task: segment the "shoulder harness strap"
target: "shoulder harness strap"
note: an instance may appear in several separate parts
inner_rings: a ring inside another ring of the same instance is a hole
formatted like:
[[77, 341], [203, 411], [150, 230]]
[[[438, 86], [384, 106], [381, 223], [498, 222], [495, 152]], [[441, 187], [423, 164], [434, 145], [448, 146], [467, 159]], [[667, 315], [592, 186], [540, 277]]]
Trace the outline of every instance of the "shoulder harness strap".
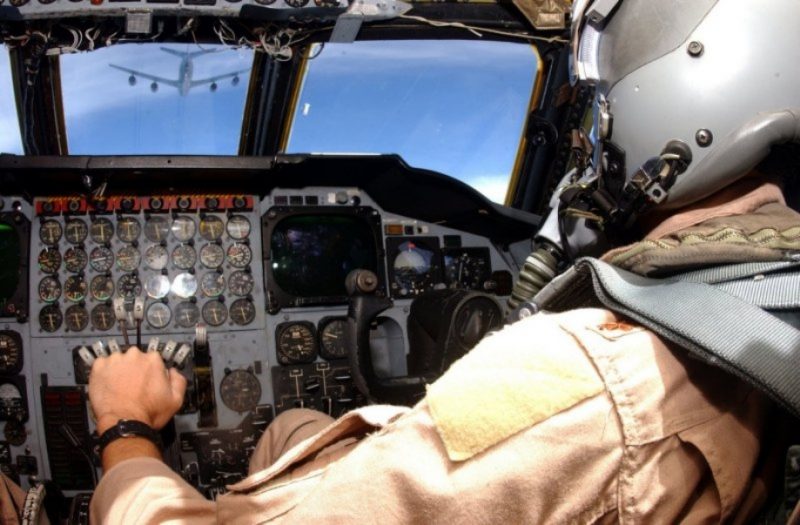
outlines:
[[604, 307], [633, 319], [666, 339], [684, 348], [696, 357], [736, 375], [766, 393], [796, 416], [800, 417], [800, 331], [761, 308], [792, 309], [800, 307], [800, 262], [756, 263], [741, 264], [691, 272], [663, 279], [646, 278], [591, 258], [583, 258], [542, 290], [533, 300], [541, 310], [560, 311], [582, 307]]

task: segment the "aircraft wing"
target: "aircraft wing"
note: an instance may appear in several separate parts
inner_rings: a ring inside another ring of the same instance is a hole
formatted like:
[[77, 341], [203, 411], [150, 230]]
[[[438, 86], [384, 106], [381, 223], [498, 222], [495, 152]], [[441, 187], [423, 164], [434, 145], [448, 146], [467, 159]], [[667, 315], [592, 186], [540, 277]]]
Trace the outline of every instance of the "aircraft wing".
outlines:
[[108, 64], [113, 68], [129, 73], [133, 75], [148, 79], [153, 81], [158, 82], [169, 85], [178, 88], [180, 84], [175, 80], [168, 79], [149, 74], [139, 71], [127, 68], [113, 64]]
[[249, 71], [249, 69], [245, 69], [247, 70], [242, 70], [228, 73], [207, 78], [198, 80], [193, 80], [190, 85], [193, 87], [200, 85], [212, 83], [222, 79], [234, 77]]

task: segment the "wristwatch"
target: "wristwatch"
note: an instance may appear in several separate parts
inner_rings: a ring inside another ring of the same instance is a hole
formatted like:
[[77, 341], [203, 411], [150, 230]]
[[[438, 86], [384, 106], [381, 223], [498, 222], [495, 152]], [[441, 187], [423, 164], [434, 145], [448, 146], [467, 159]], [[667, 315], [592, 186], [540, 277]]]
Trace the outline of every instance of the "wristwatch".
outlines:
[[116, 424], [105, 431], [99, 438], [97, 442], [100, 454], [111, 442], [121, 438], [136, 437], [141, 437], [149, 440], [160, 448], [161, 444], [159, 433], [147, 424], [140, 421], [120, 419]]

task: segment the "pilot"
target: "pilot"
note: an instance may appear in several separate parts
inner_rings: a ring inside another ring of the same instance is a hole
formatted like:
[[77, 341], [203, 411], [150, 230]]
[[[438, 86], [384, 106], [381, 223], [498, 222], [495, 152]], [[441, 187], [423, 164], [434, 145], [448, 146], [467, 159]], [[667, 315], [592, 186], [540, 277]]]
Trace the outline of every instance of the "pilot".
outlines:
[[[776, 407], [759, 391], [728, 373], [691, 357], [686, 351], [608, 309], [576, 309], [560, 313], [535, 313], [487, 337], [428, 389], [425, 399], [411, 409], [379, 405], [356, 409], [336, 421], [309, 410], [289, 411], [277, 417], [261, 439], [250, 465], [250, 475], [213, 502], [205, 498], [164, 464], [146, 429], [109, 440], [101, 453], [105, 474], [92, 498], [91, 519], [96, 523], [605, 523], [746, 522], [756, 514], [770, 490], [766, 427]], [[574, 66], [581, 80], [596, 83], [592, 134], [594, 163], [580, 174], [582, 190], [612, 186], [620, 176], [632, 191], [643, 191], [634, 174], [667, 175], [658, 187], [668, 195], [655, 194], [618, 205], [631, 220], [617, 224], [632, 241], [609, 249], [602, 260], [642, 275], [665, 275], [727, 263], [783, 260], [800, 250], [800, 215], [786, 206], [779, 180], [756, 168], [777, 143], [800, 141], [800, 3], [795, 0], [694, 0], [666, 5], [655, 0], [622, 0], [611, 11], [593, 10], [591, 2], [576, 2]], [[131, 351], [99, 359], [94, 364], [88, 389], [99, 432], [115, 432], [121, 420], [134, 420], [158, 430], [179, 410], [186, 383], [178, 373], [166, 370], [157, 355]], [[562, 248], [569, 254], [589, 253], [599, 243], [581, 240], [567, 227]], [[604, 220], [584, 230], [583, 240], [608, 226], [608, 233], [617, 216], [603, 217], [598, 209], [581, 215]]]

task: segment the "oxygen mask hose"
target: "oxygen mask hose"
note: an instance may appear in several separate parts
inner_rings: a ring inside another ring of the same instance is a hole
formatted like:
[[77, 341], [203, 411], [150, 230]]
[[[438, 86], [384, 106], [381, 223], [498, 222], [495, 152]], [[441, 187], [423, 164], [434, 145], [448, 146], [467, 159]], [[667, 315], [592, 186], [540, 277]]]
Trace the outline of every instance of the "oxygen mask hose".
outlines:
[[559, 262], [560, 250], [549, 242], [543, 242], [527, 257], [519, 274], [517, 281], [514, 285], [511, 295], [507, 302], [509, 310], [514, 311], [524, 303], [532, 300], [534, 296], [556, 276]]

